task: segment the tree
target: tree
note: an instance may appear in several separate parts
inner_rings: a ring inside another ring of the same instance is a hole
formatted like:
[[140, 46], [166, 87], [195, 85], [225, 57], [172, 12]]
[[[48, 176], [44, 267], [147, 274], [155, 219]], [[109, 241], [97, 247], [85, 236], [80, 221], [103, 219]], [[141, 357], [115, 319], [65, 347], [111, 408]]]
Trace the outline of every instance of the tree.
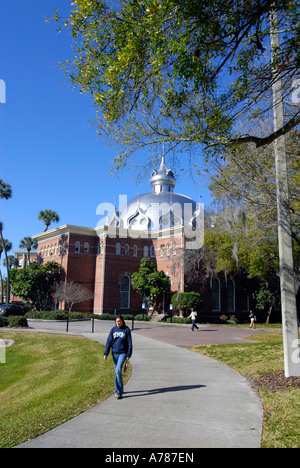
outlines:
[[[284, 347], [285, 357], [295, 355], [290, 344], [298, 339], [296, 323], [296, 306], [292, 274], [292, 251], [284, 142], [284, 136], [300, 123], [300, 112], [298, 104], [300, 53], [300, 0], [243, 0], [209, 0], [202, 3], [198, 0], [130, 1], [111, 5], [107, 2], [76, 0], [70, 19], [65, 21], [66, 26], [72, 28], [72, 34], [77, 44], [74, 61], [66, 65], [72, 81], [81, 91], [91, 93], [98, 109], [98, 132], [111, 135], [121, 145], [129, 145], [129, 150], [121, 152], [116, 156], [116, 167], [122, 167], [133, 150], [164, 142], [168, 150], [197, 145], [202, 151], [206, 160], [220, 156], [225, 147], [253, 142], [258, 148], [274, 142], [276, 170], [279, 250], [285, 344], [287, 330], [294, 330], [290, 334], [289, 345]], [[272, 109], [274, 114], [274, 128], [269, 134], [250, 134], [247, 122], [265, 117]], [[244, 130], [238, 132], [236, 122], [243, 117]], [[294, 375], [300, 373], [300, 364], [292, 367], [297, 368]]]
[[43, 221], [44, 222], [46, 227], [45, 228], [44, 232], [46, 232], [48, 229], [52, 221], [57, 222], [59, 222], [59, 217], [57, 213], [51, 210], [44, 210], [39, 213], [39, 215], [38, 219]]
[[8, 200], [7, 199], [11, 198], [12, 194], [12, 190], [10, 185], [6, 183], [1, 179], [0, 180], [0, 198]]
[[163, 292], [167, 291], [169, 288], [169, 278], [165, 275], [163, 271], [157, 271], [155, 264], [151, 260], [147, 258], [142, 258], [140, 266], [139, 271], [135, 273], [131, 276], [131, 282], [133, 290], [138, 291], [142, 299], [148, 300], [151, 306], [156, 307], [161, 296]]
[[14, 269], [11, 270], [11, 274], [12, 290], [13, 294], [20, 297], [24, 300], [29, 302], [34, 309], [41, 310], [47, 310], [53, 298], [56, 283], [61, 280], [62, 268], [57, 262], [47, 262], [44, 266], [39, 266], [36, 262], [32, 262], [26, 267], [20, 270]]
[[[75, 0], [70, 19], [64, 19], [65, 26], [71, 28], [74, 41], [74, 60], [66, 63], [65, 68], [75, 86], [92, 95], [97, 109], [97, 126], [100, 133], [109, 134], [123, 145], [128, 145], [128, 151], [119, 153], [116, 158], [116, 166], [122, 166], [133, 150], [155, 143], [165, 142], [171, 149], [181, 144], [185, 147], [196, 143], [204, 148], [219, 152], [229, 143], [239, 143], [252, 142], [259, 146], [271, 143], [280, 135], [287, 133], [300, 122], [299, 107], [292, 101], [298, 91], [295, 87], [300, 63], [299, 0], [278, 0], [276, 4], [281, 40], [281, 54], [274, 58], [270, 58], [270, 25], [269, 14], [274, 6], [274, 0], [210, 0], [203, 2], [196, 0], [146, 0], [132, 0], [123, 3]], [[283, 76], [284, 100], [290, 100], [283, 126], [264, 135], [249, 134], [245, 118], [258, 120], [272, 109], [270, 91], [279, 74]], [[235, 124], [244, 115], [244, 125], [242, 132], [238, 131]], [[275, 63], [278, 71], [273, 72]]]
[[82, 285], [73, 281], [68, 281], [65, 283], [59, 283], [56, 285], [56, 289], [54, 297], [56, 300], [63, 301], [67, 304], [69, 312], [71, 311], [74, 304], [75, 304], [87, 301], [93, 298], [94, 296], [89, 290]]
[[202, 301], [200, 293], [194, 292], [185, 292], [179, 293], [179, 292], [173, 295], [171, 300], [172, 304], [175, 309], [178, 309], [183, 311], [185, 316], [187, 312], [191, 310], [193, 308], [197, 310], [201, 305]]
[[[276, 229], [277, 223], [277, 207], [276, 176], [273, 145], [268, 146], [258, 149], [252, 144], [248, 144], [227, 152], [224, 159], [214, 162], [209, 171], [209, 177], [211, 181], [209, 187], [213, 194], [216, 206], [232, 210], [238, 213], [244, 212], [247, 217], [253, 220], [253, 227], [266, 231], [271, 228]], [[290, 209], [292, 232], [293, 239], [297, 240], [300, 227], [299, 207], [300, 193], [299, 175], [300, 163], [300, 133], [295, 130], [286, 138], [287, 159], [289, 179]]]
[[19, 247], [23, 249], [26, 249], [28, 253], [28, 263], [30, 263], [30, 253], [32, 249], [36, 249], [38, 245], [37, 241], [33, 239], [30, 237], [26, 237], [20, 241]]
[[[9, 255], [8, 257], [9, 269], [13, 268], [17, 268], [19, 263], [17, 258], [13, 255]], [[3, 264], [6, 266], [6, 261], [4, 258]]]
[[[7, 256], [7, 252], [11, 251], [12, 245], [7, 239], [3, 239], [1, 233], [0, 248], [0, 260], [1, 258], [2, 252], [4, 251], [6, 256], [5, 257], [4, 262], [5, 266], [7, 266], [6, 261], [10, 258]], [[0, 269], [1, 288], [1, 301], [3, 304], [4, 300], [4, 293], [3, 282], [2, 273]], [[9, 296], [6, 299], [8, 303], [9, 301]], [[1, 224], [0, 226], [0, 230], [2, 231]]]
[[[0, 222], [0, 238], [1, 242], [4, 252], [6, 261], [7, 273], [7, 285], [6, 296], [6, 300], [9, 304], [10, 298], [10, 276], [8, 261], [7, 257], [7, 253], [3, 236], [3, 224], [4, 223]], [[0, 198], [3, 199], [8, 200], [12, 195], [12, 190], [10, 185], [6, 183], [1, 179], [0, 180]], [[3, 287], [2, 289], [2, 295], [3, 293]], [[2, 275], [1, 273], [1, 277], [2, 279]]]

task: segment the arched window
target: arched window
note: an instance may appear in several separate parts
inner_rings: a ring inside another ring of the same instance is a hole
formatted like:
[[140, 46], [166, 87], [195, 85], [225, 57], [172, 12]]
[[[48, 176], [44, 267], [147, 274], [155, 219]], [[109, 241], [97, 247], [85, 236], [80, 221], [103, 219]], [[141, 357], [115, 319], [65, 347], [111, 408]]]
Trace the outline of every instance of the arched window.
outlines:
[[125, 244], [125, 255], [128, 256], [130, 255], [130, 249], [129, 244]]
[[229, 279], [227, 285], [227, 309], [232, 312], [235, 311], [235, 284], [233, 279]]
[[81, 242], [77, 241], [75, 243], [75, 252], [76, 254], [80, 253], [80, 243]]
[[120, 289], [120, 307], [124, 309], [129, 309], [130, 307], [130, 280], [129, 276], [125, 275], [121, 278]]
[[144, 246], [143, 255], [146, 259], [147, 258], [149, 257], [149, 248], [148, 246]]
[[220, 311], [221, 309], [220, 287], [220, 282], [218, 278], [213, 278], [212, 285], [212, 307], [213, 311]]
[[150, 250], [150, 254], [151, 258], [154, 258], [155, 256], [155, 247], [153, 246], [151, 246]]
[[176, 243], [173, 243], [173, 255], [176, 255], [176, 250], [177, 248]]
[[136, 257], [137, 257], [138, 253], [138, 248], [136, 244], [133, 246], [133, 256]]
[[116, 244], [116, 255], [120, 255], [121, 253], [121, 245], [118, 241]]
[[163, 257], [164, 255], [164, 247], [165, 249], [164, 245], [161, 245], [160, 248], [160, 257]]
[[89, 253], [89, 244], [87, 241], [84, 245], [84, 253], [87, 254]]

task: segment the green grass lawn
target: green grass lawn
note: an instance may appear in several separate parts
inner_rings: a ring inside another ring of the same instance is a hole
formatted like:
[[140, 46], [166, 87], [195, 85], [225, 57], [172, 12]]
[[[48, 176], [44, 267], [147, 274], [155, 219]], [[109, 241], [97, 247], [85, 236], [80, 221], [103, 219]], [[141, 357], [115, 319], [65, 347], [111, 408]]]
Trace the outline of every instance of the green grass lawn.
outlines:
[[[0, 363], [0, 448], [8, 448], [35, 437], [59, 425], [108, 398], [114, 391], [114, 369], [111, 356], [106, 362], [103, 358], [104, 346], [87, 338], [79, 337], [17, 332], [0, 332], [0, 339], [13, 339], [15, 344], [6, 349], [6, 363]], [[131, 373], [126, 372], [127, 381]]]
[[[269, 372], [281, 370], [284, 368], [282, 334], [280, 330], [271, 334], [256, 335], [252, 337], [253, 343], [199, 346], [192, 348], [195, 351], [224, 363], [231, 367], [247, 378], [250, 382], [263, 375]], [[258, 389], [263, 405], [264, 413], [262, 448], [300, 448], [300, 390], [293, 388], [277, 391], [269, 391], [265, 386]]]

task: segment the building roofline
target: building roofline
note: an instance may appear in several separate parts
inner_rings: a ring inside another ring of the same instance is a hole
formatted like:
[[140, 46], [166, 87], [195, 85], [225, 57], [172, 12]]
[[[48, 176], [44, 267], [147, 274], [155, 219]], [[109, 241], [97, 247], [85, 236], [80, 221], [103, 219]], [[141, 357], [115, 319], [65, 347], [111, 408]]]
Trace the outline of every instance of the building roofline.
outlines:
[[93, 236], [97, 236], [96, 232], [94, 228], [88, 228], [80, 226], [76, 226], [67, 224], [57, 227], [45, 232], [37, 234], [32, 236], [32, 238], [38, 241], [41, 241], [46, 240], [53, 237], [59, 236], [63, 234], [76, 234]]
[[95, 237], [99, 237], [104, 234], [109, 237], [113, 237], [126, 239], [130, 238], [135, 239], [153, 239], [182, 236], [184, 232], [184, 227], [180, 226], [153, 231], [149, 230], [142, 231], [138, 230], [133, 230], [125, 228], [121, 228], [110, 226], [99, 226], [95, 228], [90, 228], [66, 224], [59, 227], [54, 228], [48, 231], [33, 235], [32, 238], [40, 242], [66, 234], [75, 234]]

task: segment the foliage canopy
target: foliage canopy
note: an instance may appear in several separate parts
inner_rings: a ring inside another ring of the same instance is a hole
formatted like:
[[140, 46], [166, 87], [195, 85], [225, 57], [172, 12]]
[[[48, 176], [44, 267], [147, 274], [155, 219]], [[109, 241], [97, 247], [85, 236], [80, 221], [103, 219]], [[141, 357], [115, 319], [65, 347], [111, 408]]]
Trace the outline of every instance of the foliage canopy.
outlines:
[[142, 258], [140, 266], [139, 271], [135, 273], [131, 276], [132, 288], [136, 291], [138, 291], [141, 297], [146, 300], [154, 307], [156, 307], [161, 296], [161, 294], [169, 289], [169, 279], [163, 271], [157, 271], [155, 264], [151, 260], [147, 258]]
[[299, 0], [280, 0], [275, 2], [282, 49], [275, 54], [273, 62], [270, 56], [270, 12], [274, 6], [274, 0], [146, 0], [109, 1], [91, 0], [74, 0], [70, 18], [65, 20], [64, 25], [70, 28], [75, 42], [74, 59], [66, 63], [65, 67], [72, 82], [82, 92], [91, 94], [98, 111], [97, 129], [99, 133], [108, 134], [123, 146], [127, 144], [129, 149], [116, 155], [116, 167], [122, 166], [131, 152], [144, 146], [164, 142], [167, 150], [193, 144], [200, 145], [203, 151], [217, 152], [230, 142], [253, 142], [259, 146], [269, 143], [278, 137], [278, 133], [251, 134], [249, 125], [239, 132], [234, 124], [242, 117], [249, 119], [261, 118], [272, 108], [271, 91], [273, 82], [281, 75], [283, 81], [284, 99], [289, 101], [286, 111], [284, 127], [280, 129], [279, 134], [286, 133], [300, 122], [299, 106], [292, 99], [296, 92], [293, 86], [298, 83], [300, 59], [300, 17]]
[[62, 268], [57, 262], [48, 262], [44, 265], [40, 266], [35, 262], [31, 263], [25, 268], [19, 270], [15, 269], [11, 270], [11, 277], [12, 293], [29, 302], [32, 306], [38, 310], [47, 310], [48, 304], [52, 297], [55, 284], [61, 280]]

